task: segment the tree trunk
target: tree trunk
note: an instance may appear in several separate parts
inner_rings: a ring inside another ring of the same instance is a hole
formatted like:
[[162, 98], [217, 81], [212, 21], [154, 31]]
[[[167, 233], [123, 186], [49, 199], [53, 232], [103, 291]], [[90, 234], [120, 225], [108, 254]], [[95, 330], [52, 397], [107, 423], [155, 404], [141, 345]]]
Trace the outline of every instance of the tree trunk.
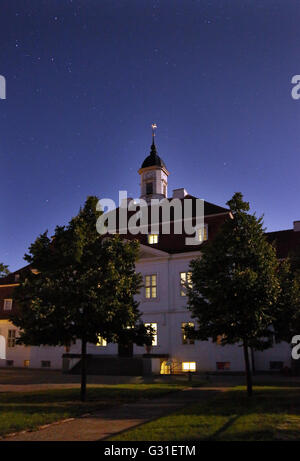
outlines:
[[251, 397], [252, 395], [252, 379], [250, 366], [248, 349], [248, 345], [246, 340], [244, 340], [243, 345], [244, 355], [245, 365], [246, 379], [247, 385], [247, 389], [248, 397]]
[[250, 348], [251, 354], [251, 358], [252, 372], [253, 377], [256, 374], [255, 365], [254, 353], [254, 349], [252, 347]]
[[80, 398], [83, 403], [86, 399], [86, 353], [87, 345], [86, 340], [82, 337], [81, 344], [81, 385]]

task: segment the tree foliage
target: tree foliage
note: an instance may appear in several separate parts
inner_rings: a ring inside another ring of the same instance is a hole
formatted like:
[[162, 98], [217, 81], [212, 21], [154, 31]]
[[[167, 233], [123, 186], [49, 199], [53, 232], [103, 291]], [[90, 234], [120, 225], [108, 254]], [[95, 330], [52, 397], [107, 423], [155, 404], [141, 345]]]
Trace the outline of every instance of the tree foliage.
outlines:
[[[243, 344], [246, 362], [248, 358], [248, 347], [262, 350], [271, 346], [273, 334], [270, 328], [275, 318], [277, 300], [280, 290], [280, 284], [277, 273], [278, 265], [275, 248], [267, 242], [264, 232], [262, 219], [248, 213], [249, 209], [249, 203], [243, 201], [242, 193], [236, 193], [227, 203], [231, 212], [231, 218], [227, 219], [214, 239], [203, 246], [203, 251], [201, 257], [191, 262], [192, 276], [192, 287], [188, 288], [189, 302], [189, 307], [198, 324], [193, 334], [197, 339], [216, 341], [218, 337], [222, 337], [222, 345], [233, 344]], [[251, 395], [251, 381], [248, 381], [248, 391]], [[246, 373], [250, 373], [249, 362], [246, 366]]]
[[3, 264], [5, 263], [0, 263], [0, 278], [3, 277], [4, 277], [10, 273], [9, 268], [8, 270], [8, 265]]
[[96, 344], [100, 335], [109, 342], [124, 343], [132, 342], [141, 345], [151, 342], [151, 338], [141, 321], [137, 303], [134, 297], [139, 291], [141, 284], [141, 276], [135, 272], [135, 263], [139, 248], [137, 241], [126, 241], [117, 236], [103, 238], [96, 232], [96, 222], [99, 214], [96, 210], [97, 198], [89, 196], [82, 210], [65, 226], [57, 226], [53, 237], [49, 238], [46, 232], [39, 236], [29, 249], [29, 253], [24, 257], [35, 271], [27, 273], [16, 290], [16, 298], [20, 307], [18, 311], [12, 318], [13, 323], [21, 329], [19, 343], [31, 345], [68, 345], [78, 338], [84, 343]]

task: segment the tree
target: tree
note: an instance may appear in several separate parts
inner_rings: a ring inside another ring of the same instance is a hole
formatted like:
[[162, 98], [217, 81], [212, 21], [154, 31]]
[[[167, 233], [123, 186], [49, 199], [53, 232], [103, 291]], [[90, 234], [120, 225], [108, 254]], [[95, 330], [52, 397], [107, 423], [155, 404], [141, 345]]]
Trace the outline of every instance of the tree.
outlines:
[[76, 217], [71, 220], [67, 226], [57, 226], [52, 240], [47, 236], [47, 232], [39, 236], [31, 246], [25, 258], [35, 270], [26, 275], [16, 290], [16, 298], [21, 309], [10, 319], [21, 329], [18, 343], [30, 345], [67, 345], [77, 339], [81, 340], [81, 399], [86, 400], [86, 357], [87, 343], [97, 344], [100, 336], [109, 342], [131, 342], [142, 345], [152, 340], [141, 321], [137, 303], [134, 298], [141, 285], [141, 276], [135, 273], [135, 263], [139, 247], [136, 241], [126, 241], [117, 236], [103, 238], [96, 232], [96, 221], [99, 215], [96, 211], [97, 197], [88, 197], [84, 206]]
[[274, 322], [273, 321], [274, 333], [276, 342], [285, 341], [291, 344], [292, 337], [297, 334], [299, 334], [300, 328], [300, 279], [298, 270], [294, 271], [289, 257], [287, 259], [280, 262], [278, 268], [278, 277], [280, 286], [280, 290], [277, 299]]
[[214, 239], [203, 246], [202, 256], [191, 262], [191, 276], [192, 284], [188, 289], [188, 305], [193, 317], [197, 320], [198, 325], [191, 334], [198, 339], [203, 340], [211, 339], [215, 342], [218, 338], [222, 338], [221, 343], [224, 346], [228, 344], [238, 344], [243, 347], [248, 396], [252, 396], [252, 379], [249, 360], [249, 347], [258, 350], [263, 350], [271, 346], [273, 337], [271, 327], [275, 314], [275, 306], [280, 287], [277, 272], [278, 264], [274, 247], [267, 242], [264, 233], [262, 219], [247, 213], [249, 209], [249, 203], [243, 201], [242, 193], [235, 193], [231, 200], [227, 202], [231, 212], [231, 218], [227, 219]]
[[0, 278], [3, 277], [4, 277], [10, 273], [10, 271], [8, 269], [8, 265], [6, 265], [2, 263], [0, 263]]

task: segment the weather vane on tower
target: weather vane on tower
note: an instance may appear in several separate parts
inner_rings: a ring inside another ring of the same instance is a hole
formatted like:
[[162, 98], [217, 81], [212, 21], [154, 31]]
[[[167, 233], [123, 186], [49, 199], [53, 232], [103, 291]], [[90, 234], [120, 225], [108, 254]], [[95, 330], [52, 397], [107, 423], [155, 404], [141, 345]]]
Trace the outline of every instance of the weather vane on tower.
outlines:
[[152, 125], [152, 138], [154, 142], [155, 133], [155, 129], [156, 131], [157, 127], [156, 123], [152, 123], [151, 127]]

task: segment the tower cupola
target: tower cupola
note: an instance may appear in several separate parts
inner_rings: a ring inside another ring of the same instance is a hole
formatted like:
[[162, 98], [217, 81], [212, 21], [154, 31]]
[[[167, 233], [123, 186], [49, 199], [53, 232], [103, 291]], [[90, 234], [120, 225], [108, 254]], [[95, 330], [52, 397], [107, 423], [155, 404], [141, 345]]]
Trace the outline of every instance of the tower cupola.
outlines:
[[150, 153], [145, 159], [141, 167], [138, 171], [140, 175], [141, 179], [141, 193], [140, 198], [149, 201], [152, 199], [162, 199], [167, 197], [168, 177], [169, 173], [163, 160], [158, 156], [156, 147], [155, 142], [155, 129], [157, 128], [156, 124], [152, 124], [152, 141]]

